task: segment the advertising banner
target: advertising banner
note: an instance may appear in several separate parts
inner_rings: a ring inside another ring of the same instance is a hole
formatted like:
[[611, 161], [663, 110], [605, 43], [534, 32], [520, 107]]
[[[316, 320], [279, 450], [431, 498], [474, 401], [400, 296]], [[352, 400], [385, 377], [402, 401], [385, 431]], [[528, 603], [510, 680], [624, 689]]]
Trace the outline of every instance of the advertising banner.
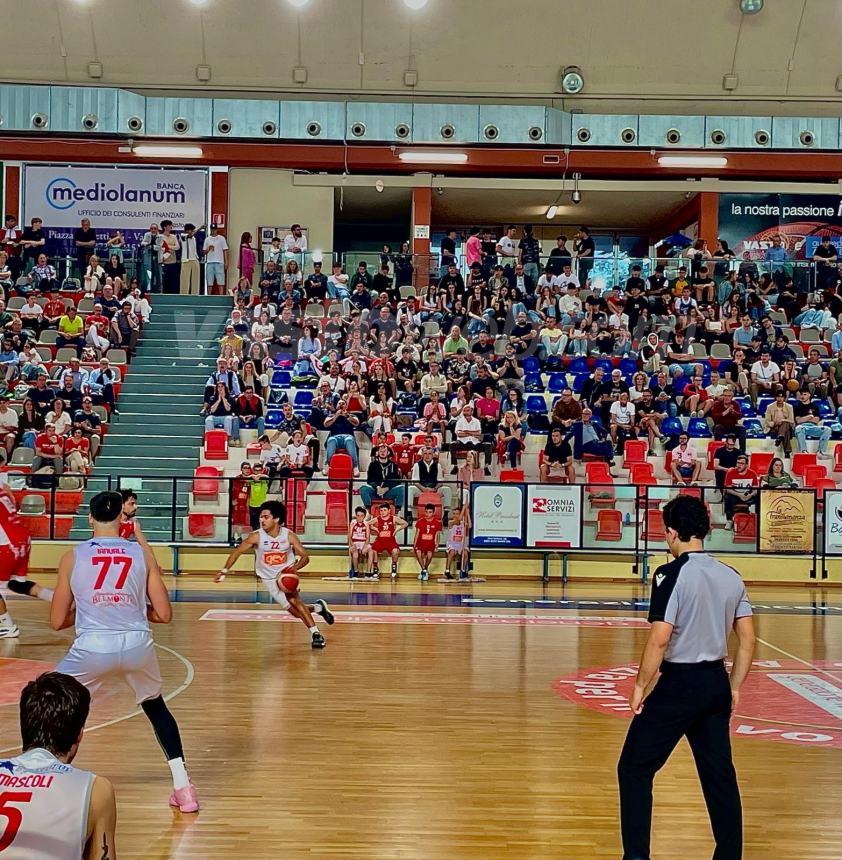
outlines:
[[835, 195], [721, 194], [719, 200], [719, 236], [727, 241], [739, 259], [747, 251], [753, 260], [763, 260], [765, 249], [772, 246], [772, 237], [781, 235], [790, 260], [809, 260], [822, 236], [829, 235], [837, 248], [842, 240], [842, 197]]
[[815, 523], [814, 494], [811, 490], [769, 490], [760, 491], [760, 509], [758, 535], [758, 549], [760, 553], [778, 553], [811, 554], [814, 550]]
[[175, 230], [180, 231], [187, 221], [199, 226], [205, 223], [208, 204], [208, 171], [200, 169], [123, 168], [25, 164], [24, 168], [22, 224], [27, 225], [32, 217], [40, 217], [47, 233], [48, 253], [72, 253], [72, 231], [79, 226], [82, 218], [88, 218], [103, 244], [113, 230], [119, 229], [125, 234], [127, 244], [134, 245], [151, 224], [166, 219], [173, 220]]
[[824, 501], [824, 527], [825, 553], [829, 555], [842, 555], [842, 490], [830, 490], [825, 492]]
[[523, 508], [524, 490], [523, 485], [476, 483], [472, 485], [472, 497], [471, 514], [472, 520], [471, 545], [479, 547], [523, 547]]
[[539, 485], [529, 484], [527, 489], [526, 546], [530, 548], [564, 548], [577, 549], [582, 547], [582, 485], [543, 484]]

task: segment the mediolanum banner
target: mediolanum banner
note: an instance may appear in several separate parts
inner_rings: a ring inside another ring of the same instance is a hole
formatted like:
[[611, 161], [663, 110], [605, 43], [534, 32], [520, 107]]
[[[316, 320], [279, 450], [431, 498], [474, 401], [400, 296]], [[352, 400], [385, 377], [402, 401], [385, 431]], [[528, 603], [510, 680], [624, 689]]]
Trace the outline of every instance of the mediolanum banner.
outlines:
[[142, 168], [123, 168], [26, 164], [24, 168], [23, 209], [22, 222], [26, 226], [32, 217], [41, 217], [46, 229], [78, 227], [82, 218], [88, 218], [96, 230], [147, 231], [151, 223], [167, 219], [172, 220], [177, 231], [187, 222], [200, 226], [206, 222], [208, 186], [208, 171], [200, 169], [191, 170]]

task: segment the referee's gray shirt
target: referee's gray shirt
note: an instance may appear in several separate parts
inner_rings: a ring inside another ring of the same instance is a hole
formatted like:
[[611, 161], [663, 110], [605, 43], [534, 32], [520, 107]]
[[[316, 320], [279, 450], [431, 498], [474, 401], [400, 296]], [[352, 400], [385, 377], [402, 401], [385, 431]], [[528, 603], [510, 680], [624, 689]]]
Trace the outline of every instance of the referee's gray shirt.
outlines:
[[705, 552], [689, 552], [656, 569], [653, 578], [648, 622], [662, 621], [673, 625], [674, 629], [664, 656], [666, 661], [679, 663], [694, 663], [724, 659], [728, 653], [728, 639], [736, 618], [753, 615], [742, 578], [736, 571]]

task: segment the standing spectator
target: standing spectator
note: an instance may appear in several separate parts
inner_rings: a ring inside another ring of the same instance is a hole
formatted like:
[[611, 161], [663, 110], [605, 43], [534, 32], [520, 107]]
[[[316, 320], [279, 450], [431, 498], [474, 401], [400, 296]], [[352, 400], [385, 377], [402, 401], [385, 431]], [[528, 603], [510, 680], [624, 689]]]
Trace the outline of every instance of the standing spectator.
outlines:
[[557, 276], [561, 274], [565, 265], [572, 265], [572, 260], [570, 252], [567, 247], [567, 237], [563, 234], [556, 237], [556, 246], [551, 250], [547, 264], [547, 269], [552, 275]]
[[764, 254], [764, 260], [773, 264], [770, 268], [773, 280], [779, 289], [785, 281], [785, 268], [782, 264], [789, 260], [789, 256], [781, 235], [778, 234], [772, 237], [772, 243], [771, 247], [766, 248]]
[[503, 273], [510, 286], [514, 281], [514, 266], [517, 259], [517, 253], [515, 243], [515, 238], [516, 230], [515, 226], [510, 224], [506, 228], [504, 233], [497, 242], [496, 247], [496, 254], [500, 264], [503, 268]]
[[303, 232], [301, 225], [296, 223], [290, 227], [290, 232], [285, 237], [283, 242], [284, 252], [287, 256], [305, 254], [308, 248], [307, 239]]
[[0, 247], [7, 255], [9, 268], [12, 274], [13, 281], [20, 277], [24, 266], [21, 254], [20, 242], [22, 237], [22, 232], [17, 226], [17, 217], [12, 214], [6, 214], [4, 221], [4, 227], [0, 232]]
[[186, 223], [180, 240], [181, 256], [180, 285], [179, 292], [184, 295], [198, 295], [200, 282], [199, 246], [195, 225], [191, 223]]
[[838, 259], [836, 247], [832, 243], [831, 235], [825, 235], [815, 250], [812, 259], [816, 264], [816, 288], [822, 290], [835, 287], [838, 281], [838, 274], [837, 263]]
[[20, 239], [20, 258], [23, 268], [21, 271], [28, 269], [34, 265], [46, 244], [46, 237], [41, 218], [35, 217], [31, 219], [31, 226], [24, 229]]
[[251, 244], [253, 235], [249, 232], [244, 232], [241, 236], [239, 247], [238, 262], [238, 270], [240, 279], [245, 279], [250, 286], [253, 282], [253, 278], [256, 262], [256, 253]]
[[827, 452], [827, 447], [831, 437], [831, 428], [824, 425], [817, 404], [812, 401], [809, 389], [801, 389], [798, 393], [798, 401], [792, 409], [795, 423], [794, 431], [798, 452], [807, 451], [806, 440], [811, 439], [819, 439], [818, 450], [818, 456], [823, 459], [830, 456]]
[[440, 249], [440, 261], [439, 278], [443, 277], [448, 270], [448, 266], [456, 265], [456, 247], [457, 233], [454, 229], [449, 229], [441, 240]]
[[173, 230], [173, 222], [168, 219], [161, 221], [162, 257], [161, 255], [163, 293], [174, 294], [179, 292], [180, 265], [178, 256], [181, 250], [178, 236]]
[[480, 237], [480, 231], [478, 227], [470, 227], [469, 234], [465, 247], [465, 252], [466, 264], [468, 268], [472, 267], [474, 263], [479, 263], [482, 270], [483, 255], [482, 244]]
[[129, 357], [133, 356], [136, 349], [140, 326], [138, 319], [132, 311], [132, 306], [130, 302], [124, 301], [121, 306], [121, 311], [112, 318], [111, 329], [112, 334], [111, 341], [115, 346], [126, 350]]
[[785, 399], [785, 392], [779, 387], [775, 392], [774, 400], [766, 409], [764, 417], [764, 428], [767, 433], [774, 434], [776, 446], [780, 446], [785, 454], [789, 456], [791, 449], [791, 441], [795, 423], [793, 408]]
[[224, 236], [220, 234], [218, 225], [212, 223], [210, 233], [204, 244], [205, 276], [206, 286], [210, 294], [224, 294], [225, 290], [229, 258], [229, 249], [227, 241]]
[[122, 264], [124, 258], [125, 242], [123, 235], [119, 229], [115, 229], [111, 233], [110, 237], [106, 242], [107, 251], [109, 258], [114, 257]]
[[747, 511], [751, 509], [756, 505], [759, 483], [759, 477], [753, 470], [748, 469], [748, 456], [741, 452], [737, 458], [737, 465], [726, 473], [724, 483], [724, 512], [730, 528], [733, 528], [734, 515], [738, 510]]
[[219, 382], [216, 386], [215, 394], [210, 400], [205, 425], [206, 431], [222, 427], [234, 443], [239, 443], [240, 433], [239, 419], [236, 413], [236, 402], [223, 382]]
[[374, 501], [383, 501], [392, 500], [398, 509], [402, 509], [404, 505], [405, 493], [400, 474], [391, 458], [391, 452], [388, 445], [382, 444], [377, 447], [376, 456], [372, 459], [367, 472], [367, 483], [359, 487], [360, 496], [366, 508], [370, 508]]
[[33, 474], [46, 467], [52, 467], [53, 473], [58, 475], [63, 472], [63, 458], [64, 446], [62, 438], [57, 435], [55, 425], [45, 421], [44, 432], [37, 435], [35, 441], [35, 454], [31, 468]]
[[715, 485], [722, 495], [724, 488], [725, 478], [728, 471], [736, 467], [738, 458], [741, 452], [736, 445], [737, 439], [736, 435], [732, 433], [728, 433], [725, 437], [725, 445], [716, 449], [713, 456], [713, 466]]
[[530, 279], [533, 286], [538, 282], [540, 271], [540, 258], [541, 248], [539, 240], [534, 236], [532, 224], [526, 224], [523, 229], [523, 236], [518, 245], [518, 260], [523, 266], [523, 270], [526, 278]]
[[150, 292], [160, 292], [162, 288], [162, 274], [161, 267], [164, 254], [163, 246], [165, 242], [159, 232], [159, 227], [158, 223], [152, 223], [150, 228], [143, 236], [140, 243], [142, 264], [145, 277], [144, 282]]
[[76, 268], [80, 278], [86, 270], [90, 258], [94, 253], [96, 245], [96, 232], [91, 226], [91, 221], [87, 218], [81, 218], [80, 227], [75, 229], [73, 233], [73, 240], [75, 248], [76, 262]]
[[577, 232], [574, 243], [574, 251], [578, 264], [578, 276], [580, 284], [587, 285], [594, 264], [595, 250], [595, 245], [594, 241], [590, 236], [589, 229], [583, 225]]
[[679, 443], [672, 451], [672, 459], [670, 469], [674, 484], [685, 485], [692, 485], [698, 482], [701, 471], [701, 465], [696, 448], [689, 443], [689, 435], [683, 431], [679, 436]]
[[75, 347], [77, 351], [77, 355], [81, 356], [83, 350], [85, 345], [84, 322], [79, 315], [75, 306], [70, 305], [60, 319], [58, 325], [58, 334], [56, 340], [56, 347], [61, 348], [67, 346], [71, 346]]

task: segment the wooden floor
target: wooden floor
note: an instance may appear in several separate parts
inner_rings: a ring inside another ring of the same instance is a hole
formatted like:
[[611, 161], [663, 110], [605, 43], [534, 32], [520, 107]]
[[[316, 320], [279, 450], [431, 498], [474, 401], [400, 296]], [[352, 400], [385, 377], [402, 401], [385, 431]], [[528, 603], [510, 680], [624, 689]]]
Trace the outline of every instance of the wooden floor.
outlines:
[[[188, 765], [204, 807], [196, 817], [173, 813], [168, 809], [169, 773], [147, 722], [123, 690], [109, 691], [96, 706], [77, 763], [110, 777], [116, 786], [119, 812], [118, 843], [121, 858], [407, 858], [427, 860], [462, 858], [619, 858], [615, 767], [628, 719], [568, 700], [553, 685], [578, 673], [625, 666], [636, 661], [646, 632], [643, 627], [506, 623], [486, 616], [576, 616], [576, 610], [388, 606], [338, 607], [356, 618], [327, 630], [328, 649], [313, 653], [303, 626], [269, 620], [199, 620], [208, 609], [272, 609], [248, 604], [177, 603], [173, 624], [155, 629], [166, 686], [184, 737]], [[839, 746], [764, 739], [787, 730], [763, 719], [764, 707], [753, 701], [750, 725], [769, 734], [733, 738], [745, 809], [747, 859], [804, 860], [842, 858], [842, 820], [839, 802], [842, 768]], [[690, 754], [683, 744], [657, 780], [653, 856], [667, 860], [708, 858], [712, 851], [706, 815]], [[0, 748], [8, 752], [17, 742], [14, 696], [22, 681], [59, 659], [71, 638], [47, 629], [45, 603], [16, 600], [9, 604], [24, 633], [18, 642], [0, 641]], [[840, 668], [825, 678], [842, 688], [842, 617], [759, 614], [759, 660], [840, 661]], [[791, 711], [782, 715], [796, 733], [842, 732], [842, 720], [829, 716], [820, 728]], [[361, 623], [389, 612], [425, 612], [426, 623]], [[634, 612], [581, 608], [578, 615], [634, 618]], [[308, 594], [345, 590], [341, 584], [307, 580]], [[393, 591], [387, 583], [354, 588], [379, 593], [387, 604]], [[468, 613], [480, 616], [481, 623], [466, 625], [448, 617]], [[609, 592], [610, 586], [578, 586], [581, 595]], [[475, 593], [500, 597], [506, 587], [496, 586]], [[524, 595], [529, 587], [511, 584], [512, 594]], [[427, 593], [443, 592], [444, 586], [427, 585]], [[397, 594], [415, 591], [415, 585], [402, 585]]]

